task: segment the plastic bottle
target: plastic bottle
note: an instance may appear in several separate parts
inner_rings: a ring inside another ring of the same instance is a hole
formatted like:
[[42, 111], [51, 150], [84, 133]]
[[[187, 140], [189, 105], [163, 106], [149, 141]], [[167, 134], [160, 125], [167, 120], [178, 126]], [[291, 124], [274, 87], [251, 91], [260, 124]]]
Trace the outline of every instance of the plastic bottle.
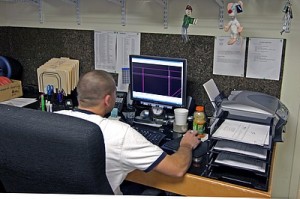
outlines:
[[194, 119], [193, 120], [193, 130], [194, 130], [198, 131], [198, 138], [204, 138], [206, 136], [205, 131], [206, 117], [204, 111], [204, 107], [202, 106], [196, 106], [196, 109], [193, 115]]

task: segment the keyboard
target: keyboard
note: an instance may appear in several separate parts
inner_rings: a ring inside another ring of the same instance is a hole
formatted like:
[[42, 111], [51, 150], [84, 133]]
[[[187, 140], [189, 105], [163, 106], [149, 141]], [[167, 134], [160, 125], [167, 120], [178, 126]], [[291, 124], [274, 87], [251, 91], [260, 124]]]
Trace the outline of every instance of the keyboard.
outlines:
[[149, 141], [153, 144], [159, 146], [159, 145], [161, 142], [166, 136], [165, 134], [161, 132], [158, 128], [152, 128], [147, 126], [139, 125], [134, 125], [133, 128], [141, 134]]

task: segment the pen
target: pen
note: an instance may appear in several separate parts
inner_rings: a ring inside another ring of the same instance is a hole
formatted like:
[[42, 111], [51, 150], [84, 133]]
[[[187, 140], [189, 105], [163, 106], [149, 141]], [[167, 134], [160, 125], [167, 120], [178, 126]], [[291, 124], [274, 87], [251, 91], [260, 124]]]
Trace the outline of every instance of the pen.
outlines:
[[51, 98], [54, 91], [54, 86], [52, 85], [47, 85], [47, 100], [50, 101], [51, 101]]
[[44, 94], [41, 94], [41, 107], [42, 111], [45, 111], [45, 103]]
[[57, 96], [58, 98], [58, 102], [60, 105], [63, 101], [63, 91], [59, 91]]
[[46, 111], [49, 112], [50, 112], [50, 101], [46, 101]]

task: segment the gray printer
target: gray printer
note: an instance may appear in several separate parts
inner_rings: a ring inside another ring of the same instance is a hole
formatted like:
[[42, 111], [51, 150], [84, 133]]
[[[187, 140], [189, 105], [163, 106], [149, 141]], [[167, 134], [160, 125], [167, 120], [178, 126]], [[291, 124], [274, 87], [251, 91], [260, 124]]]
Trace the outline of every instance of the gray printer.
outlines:
[[288, 116], [288, 110], [286, 106], [277, 98], [263, 93], [258, 92], [246, 91], [232, 91], [228, 98], [219, 99], [215, 112], [215, 116], [220, 117], [225, 111], [231, 118], [240, 120], [241, 119], [251, 122], [261, 122], [266, 121], [271, 119], [274, 128], [274, 132], [272, 132], [273, 141], [283, 141], [282, 136], [283, 131], [284, 133], [284, 127], [287, 122]]

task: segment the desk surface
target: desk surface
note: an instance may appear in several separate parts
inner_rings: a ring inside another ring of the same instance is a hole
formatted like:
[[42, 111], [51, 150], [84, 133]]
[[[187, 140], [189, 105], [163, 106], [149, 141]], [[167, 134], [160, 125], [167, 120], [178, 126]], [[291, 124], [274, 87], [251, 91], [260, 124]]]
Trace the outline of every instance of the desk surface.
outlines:
[[136, 170], [128, 174], [126, 180], [137, 183], [156, 188], [163, 190], [181, 195], [188, 196], [216, 197], [237, 197], [260, 198], [271, 198], [272, 187], [271, 185], [273, 169], [273, 165], [275, 160], [275, 155], [276, 145], [273, 148], [273, 156], [272, 156], [269, 181], [269, 189], [267, 192], [225, 182], [189, 173], [187, 173], [181, 178], [172, 177], [153, 171], [146, 173], [142, 171]]
[[212, 179], [191, 174], [187, 173], [184, 177], [180, 178], [173, 177], [167, 176], [157, 172], [153, 171], [146, 173], [142, 171], [136, 170], [127, 175], [126, 180], [145, 185], [153, 187], [181, 195], [190, 196], [215, 197], [238, 197], [261, 198], [271, 198], [271, 189], [267, 192], [262, 191], [245, 187], [224, 182]]

